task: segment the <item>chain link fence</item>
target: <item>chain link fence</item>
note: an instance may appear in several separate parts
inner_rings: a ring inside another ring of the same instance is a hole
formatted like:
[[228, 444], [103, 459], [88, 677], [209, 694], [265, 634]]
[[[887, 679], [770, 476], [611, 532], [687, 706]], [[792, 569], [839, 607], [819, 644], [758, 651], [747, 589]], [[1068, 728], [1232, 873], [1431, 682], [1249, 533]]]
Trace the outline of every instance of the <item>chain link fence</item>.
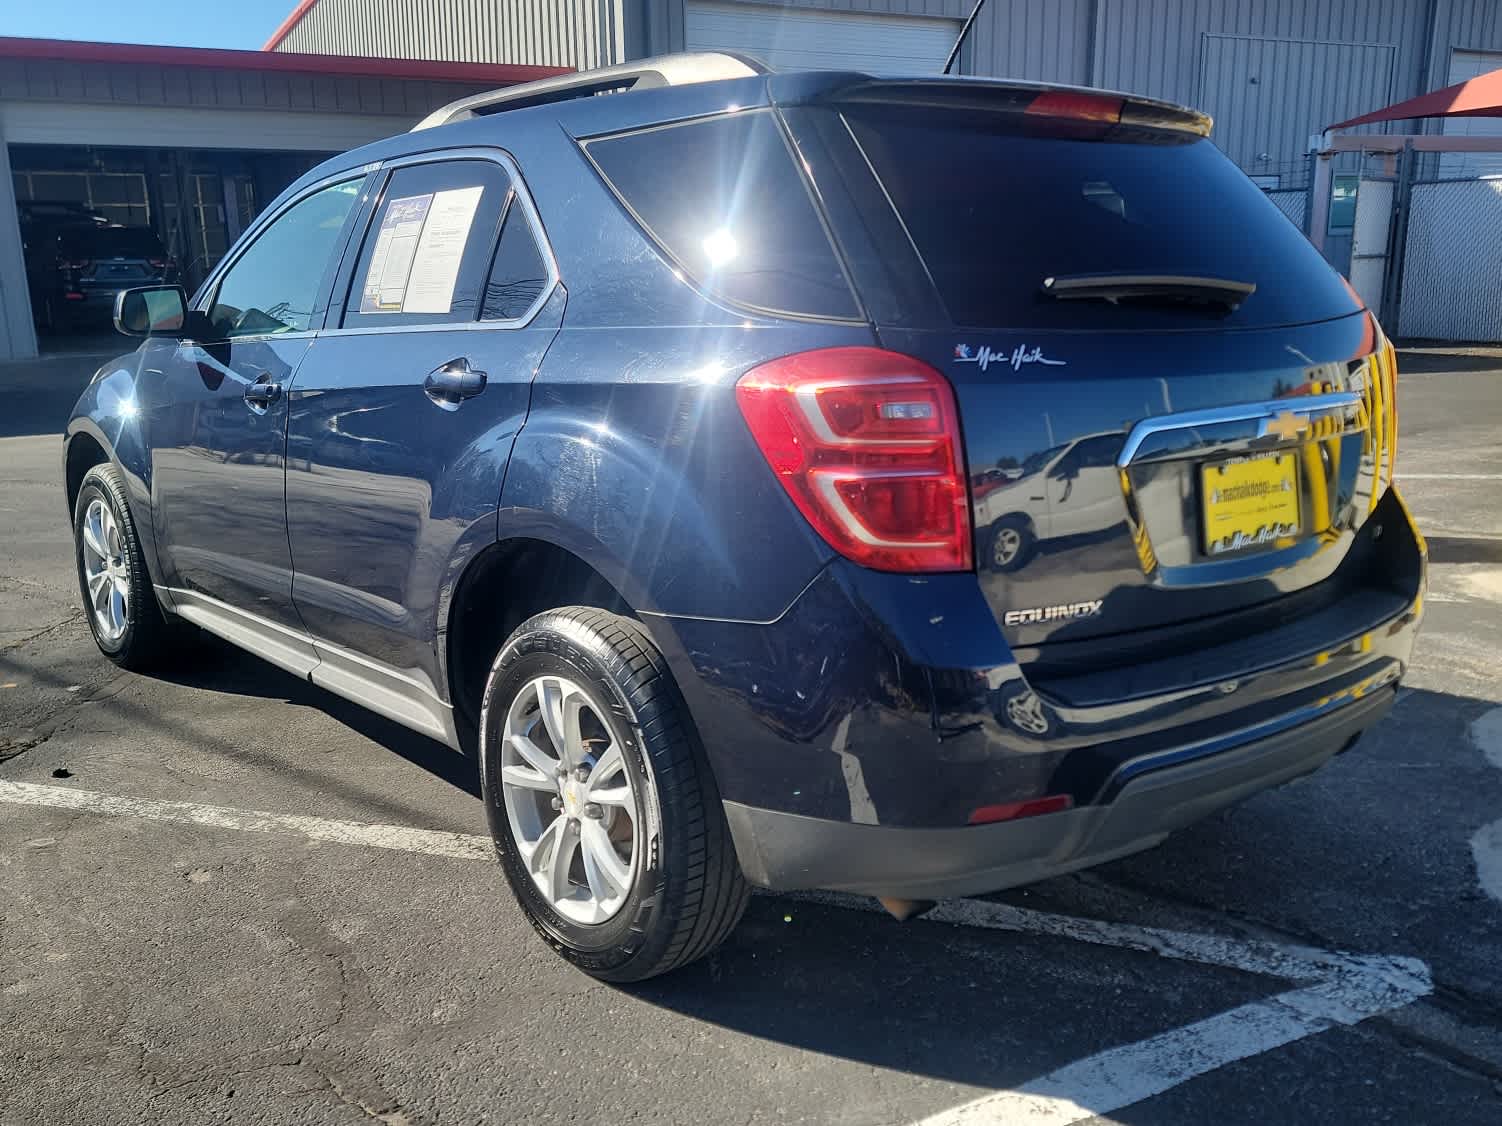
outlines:
[[1502, 177], [1463, 180], [1451, 179], [1416, 182], [1411, 186], [1401, 284], [1398, 331], [1405, 336], [1469, 342], [1502, 342], [1502, 284], [1498, 281], [1502, 254]]
[[1307, 188], [1297, 188], [1266, 190], [1265, 194], [1299, 230], [1307, 232], [1307, 215], [1308, 193]]

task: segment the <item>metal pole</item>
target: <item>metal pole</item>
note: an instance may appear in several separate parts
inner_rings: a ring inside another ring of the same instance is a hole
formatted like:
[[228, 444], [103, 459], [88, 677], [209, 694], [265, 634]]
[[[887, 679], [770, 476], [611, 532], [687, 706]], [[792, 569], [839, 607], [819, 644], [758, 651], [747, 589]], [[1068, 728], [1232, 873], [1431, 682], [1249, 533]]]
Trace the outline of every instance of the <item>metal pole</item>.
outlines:
[[1394, 214], [1389, 235], [1387, 266], [1380, 317], [1390, 335], [1396, 335], [1399, 331], [1401, 296], [1413, 183], [1416, 178], [1418, 159], [1411, 140], [1404, 147], [1394, 202]]
[[1316, 248], [1324, 253], [1328, 224], [1328, 217], [1333, 180], [1332, 153], [1326, 149], [1317, 154], [1309, 220], [1309, 238]]
[[962, 27], [948, 56], [945, 64], [941, 73], [947, 75], [958, 57], [961, 47], [984, 4], [986, 0], [978, 0]]

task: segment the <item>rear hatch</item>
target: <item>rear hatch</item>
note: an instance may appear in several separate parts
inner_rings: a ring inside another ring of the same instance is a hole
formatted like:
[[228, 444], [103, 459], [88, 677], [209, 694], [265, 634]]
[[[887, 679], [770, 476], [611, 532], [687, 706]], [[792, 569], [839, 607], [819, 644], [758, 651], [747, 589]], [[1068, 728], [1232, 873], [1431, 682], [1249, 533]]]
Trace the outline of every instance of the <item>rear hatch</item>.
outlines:
[[161, 279], [168, 265], [167, 255], [158, 237], [150, 228], [90, 225], [64, 231], [59, 240], [60, 255], [74, 271], [79, 287], [87, 289], [101, 288], [120, 289]]
[[1304, 237], [1206, 137], [1209, 121], [1189, 111], [1115, 96], [963, 83], [877, 83], [845, 90], [834, 107], [883, 188], [943, 309], [933, 324], [878, 323], [882, 346], [922, 357], [955, 386], [965, 439], [980, 580], [999, 623], [1019, 645], [1140, 631], [1239, 610], [1315, 585], [1333, 574], [1391, 474], [1391, 358], [1375, 322]]

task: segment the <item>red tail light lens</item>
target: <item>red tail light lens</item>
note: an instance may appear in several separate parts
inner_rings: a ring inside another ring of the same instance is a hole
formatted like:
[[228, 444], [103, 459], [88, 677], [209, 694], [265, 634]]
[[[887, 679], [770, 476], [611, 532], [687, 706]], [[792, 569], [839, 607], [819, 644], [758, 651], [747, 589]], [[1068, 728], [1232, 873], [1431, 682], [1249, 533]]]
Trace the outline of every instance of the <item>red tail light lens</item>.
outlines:
[[164, 258], [154, 257], [146, 259], [148, 266], [154, 269], [165, 269], [168, 265], [168, 259]]
[[1121, 119], [1125, 99], [1101, 95], [1063, 91], [1048, 91], [1035, 97], [1024, 112], [1027, 116], [1058, 118], [1105, 123], [1118, 123]]
[[92, 265], [92, 261], [85, 259], [64, 259], [58, 261], [59, 269], [84, 271], [88, 270]]
[[840, 347], [800, 353], [769, 362], [747, 372], [737, 383], [738, 404], [760, 449], [794, 503], [824, 539], [845, 557], [873, 569], [904, 572], [957, 571], [972, 568], [971, 526], [958, 417], [952, 388], [939, 372], [912, 357], [871, 347]]

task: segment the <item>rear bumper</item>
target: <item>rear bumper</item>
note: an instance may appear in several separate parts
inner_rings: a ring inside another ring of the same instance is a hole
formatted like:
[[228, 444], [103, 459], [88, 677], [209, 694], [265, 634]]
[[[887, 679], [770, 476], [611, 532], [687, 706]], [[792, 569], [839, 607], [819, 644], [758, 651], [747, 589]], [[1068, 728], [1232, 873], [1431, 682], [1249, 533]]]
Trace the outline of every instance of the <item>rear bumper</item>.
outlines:
[[[957, 828], [899, 828], [821, 819], [725, 801], [725, 811], [743, 869], [753, 884], [778, 890], [817, 888], [917, 899], [977, 894], [1024, 884], [1138, 852], [1161, 842], [1169, 833], [1265, 789], [1312, 772], [1346, 747], [1390, 709], [1396, 694], [1396, 668], [1386, 682], [1329, 704], [1317, 717], [1229, 747], [1175, 761], [1163, 754], [1125, 762], [1104, 790], [1113, 796], [1108, 802], [1006, 823]], [[1193, 755], [1193, 746], [1176, 753]]]

